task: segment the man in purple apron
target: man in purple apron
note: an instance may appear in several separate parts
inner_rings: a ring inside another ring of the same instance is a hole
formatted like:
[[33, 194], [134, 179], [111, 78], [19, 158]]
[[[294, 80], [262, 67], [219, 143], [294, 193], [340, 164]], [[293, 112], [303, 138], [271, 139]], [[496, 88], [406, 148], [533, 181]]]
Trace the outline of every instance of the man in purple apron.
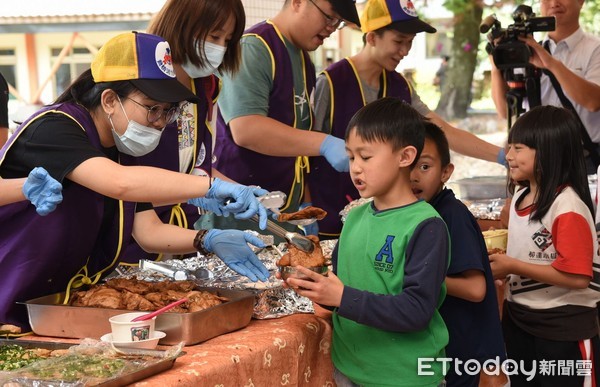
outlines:
[[[315, 84], [315, 69], [307, 53], [318, 48], [344, 21], [360, 24], [353, 0], [310, 0], [296, 1], [286, 0], [283, 7], [275, 17], [251, 27], [242, 39], [242, 66], [235, 77], [223, 76], [223, 89], [220, 96], [214, 166], [227, 176], [243, 184], [256, 184], [270, 191], [280, 190], [286, 193], [288, 198], [281, 210], [288, 212], [296, 211], [303, 200], [307, 200], [304, 190], [305, 175], [309, 170], [307, 156], [323, 156], [336, 170], [348, 171], [348, 163], [343, 140], [314, 131], [312, 107], [309, 99]], [[253, 226], [245, 223], [244, 228]]]

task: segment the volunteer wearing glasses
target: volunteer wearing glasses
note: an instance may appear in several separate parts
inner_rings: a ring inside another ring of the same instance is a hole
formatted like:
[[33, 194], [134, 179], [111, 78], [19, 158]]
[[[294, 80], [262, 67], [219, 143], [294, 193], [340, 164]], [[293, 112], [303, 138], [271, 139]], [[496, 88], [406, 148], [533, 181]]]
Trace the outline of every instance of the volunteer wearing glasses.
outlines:
[[[283, 208], [285, 212], [296, 211], [304, 199], [304, 178], [307, 171], [307, 156], [323, 156], [336, 170], [348, 171], [348, 161], [343, 140], [314, 131], [312, 107], [309, 102], [315, 83], [315, 69], [308, 53], [318, 48], [341, 24], [342, 19], [355, 24], [359, 22], [354, 0], [286, 0], [282, 8], [272, 19], [258, 23], [247, 30], [242, 40], [242, 59], [240, 71], [236, 74], [223, 76], [223, 89], [218, 103], [220, 112], [217, 123], [217, 137], [215, 149], [215, 167], [227, 176], [243, 184], [256, 184], [270, 191], [284, 191], [289, 199]], [[226, 218], [215, 218], [215, 225], [231, 225]], [[252, 224], [236, 223], [236, 228], [251, 228]]]
[[[220, 90], [218, 74], [227, 73], [233, 74], [237, 70], [240, 60], [240, 40], [245, 24], [245, 15], [242, 0], [168, 0], [148, 25], [148, 32], [161, 36], [171, 43], [173, 65], [178, 81], [199, 98], [196, 104], [185, 101], [172, 109], [179, 108], [163, 131], [160, 141], [156, 149], [146, 155], [137, 158], [134, 162], [140, 165], [155, 166], [183, 173], [206, 176], [225, 177], [212, 167], [214, 107]], [[201, 223], [198, 207], [202, 208], [203, 213], [210, 211], [218, 215], [223, 215], [218, 208], [211, 207], [206, 201], [193, 200], [191, 205], [185, 202], [176, 204], [156, 203], [155, 210], [163, 222], [173, 224], [192, 229], [196, 223], [198, 228], [211, 227], [212, 215], [203, 215]], [[129, 263], [137, 263], [141, 257], [159, 260], [168, 258], [163, 256], [144, 252], [134, 240], [125, 248], [124, 260]]]
[[133, 102], [148, 111], [146, 119], [147, 119], [149, 123], [154, 123], [164, 117], [165, 122], [167, 125], [173, 123], [177, 118], [180, 112], [179, 106], [173, 106], [164, 108], [160, 105], [148, 106], [136, 101], [135, 99], [127, 97], [127, 99]]
[[321, 13], [325, 18], [326, 20], [326, 24], [334, 28], [339, 29], [343, 28], [345, 25], [344, 20], [341, 18], [334, 17], [330, 15], [321, 9], [313, 0], [309, 0]]
[[247, 245], [265, 246], [260, 239], [238, 230], [190, 230], [162, 223], [149, 202], [170, 203], [186, 201], [191, 198], [208, 202], [221, 210], [246, 218], [257, 214], [266, 223], [266, 211], [255, 197], [256, 190], [242, 185], [145, 166], [124, 166], [119, 163], [125, 156], [141, 156], [155, 149], [167, 122], [173, 119], [173, 107], [183, 100], [195, 102], [197, 98], [175, 78], [169, 44], [159, 36], [132, 32], [119, 35], [108, 41], [100, 50], [90, 66], [57, 100], [55, 104], [41, 109], [22, 124], [0, 152], [0, 177], [5, 178], [24, 178], [34, 166], [42, 166], [63, 185], [63, 201], [54, 212], [43, 217], [37, 215], [31, 202], [23, 201], [0, 207], [0, 290], [0, 322], [28, 327], [27, 314], [24, 306], [15, 303], [48, 294], [70, 290], [82, 285], [94, 284], [111, 271], [121, 258], [122, 249], [133, 237], [146, 251], [179, 254], [195, 252], [215, 253], [231, 268], [253, 280], [267, 278], [268, 272]]

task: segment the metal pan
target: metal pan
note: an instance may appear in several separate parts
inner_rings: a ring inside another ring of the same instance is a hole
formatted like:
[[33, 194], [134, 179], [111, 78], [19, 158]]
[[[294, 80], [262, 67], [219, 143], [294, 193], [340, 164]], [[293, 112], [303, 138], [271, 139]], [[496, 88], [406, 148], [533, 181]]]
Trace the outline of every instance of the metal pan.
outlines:
[[[249, 324], [253, 313], [255, 295], [250, 291], [214, 288], [198, 288], [227, 298], [231, 301], [200, 311], [191, 313], [163, 313], [157, 317], [155, 329], [166, 333], [166, 337], [160, 340], [160, 344], [173, 345], [182, 341], [187, 345], [196, 344], [212, 338], [244, 327]], [[71, 306], [62, 304], [65, 294], [61, 293], [54, 294], [34, 299], [25, 302], [28, 311], [30, 324], [35, 334], [42, 336], [46, 336], [70, 338], [84, 338], [88, 337], [98, 339], [103, 335], [111, 331], [109, 318], [113, 316], [131, 311], [126, 310]]]

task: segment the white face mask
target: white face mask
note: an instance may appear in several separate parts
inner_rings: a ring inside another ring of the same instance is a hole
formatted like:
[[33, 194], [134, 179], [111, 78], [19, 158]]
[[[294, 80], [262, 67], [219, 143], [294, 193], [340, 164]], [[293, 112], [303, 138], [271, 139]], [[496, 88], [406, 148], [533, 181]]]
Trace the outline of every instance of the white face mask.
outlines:
[[119, 98], [119, 102], [124, 113], [128, 121], [127, 127], [123, 135], [119, 135], [116, 131], [110, 116], [108, 118], [111, 124], [113, 137], [117, 148], [121, 153], [127, 154], [136, 157], [142, 156], [147, 154], [154, 150], [158, 145], [163, 131], [142, 125], [135, 121], [129, 119]]
[[[218, 68], [221, 64], [225, 55], [227, 48], [210, 42], [204, 42], [203, 47], [207, 62], [203, 67], [196, 66], [187, 60], [182, 65], [182, 67], [191, 78], [200, 78], [208, 76], [216, 72]], [[198, 54], [202, 57], [200, 49], [201, 48], [199, 43], [197, 47]]]

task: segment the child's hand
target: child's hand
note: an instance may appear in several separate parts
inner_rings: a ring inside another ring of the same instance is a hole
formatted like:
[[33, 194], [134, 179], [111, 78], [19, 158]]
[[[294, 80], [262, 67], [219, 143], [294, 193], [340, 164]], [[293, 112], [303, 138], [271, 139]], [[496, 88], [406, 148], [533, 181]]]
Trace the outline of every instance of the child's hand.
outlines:
[[306, 280], [295, 278], [289, 278], [285, 281], [288, 286], [292, 288], [300, 295], [306, 297], [319, 304], [329, 306], [340, 307], [344, 285], [334, 273], [329, 271], [326, 276], [316, 273], [301, 266], [296, 266], [297, 270], [312, 280]]
[[277, 279], [282, 280], [283, 284], [282, 286], [285, 288], [290, 288], [290, 287], [284, 279], [283, 281], [280, 271], [276, 271], [275, 275]]
[[494, 279], [505, 279], [507, 275], [513, 273], [512, 264], [515, 259], [510, 257], [505, 254], [491, 254], [489, 257], [490, 262], [490, 266], [493, 274]]

